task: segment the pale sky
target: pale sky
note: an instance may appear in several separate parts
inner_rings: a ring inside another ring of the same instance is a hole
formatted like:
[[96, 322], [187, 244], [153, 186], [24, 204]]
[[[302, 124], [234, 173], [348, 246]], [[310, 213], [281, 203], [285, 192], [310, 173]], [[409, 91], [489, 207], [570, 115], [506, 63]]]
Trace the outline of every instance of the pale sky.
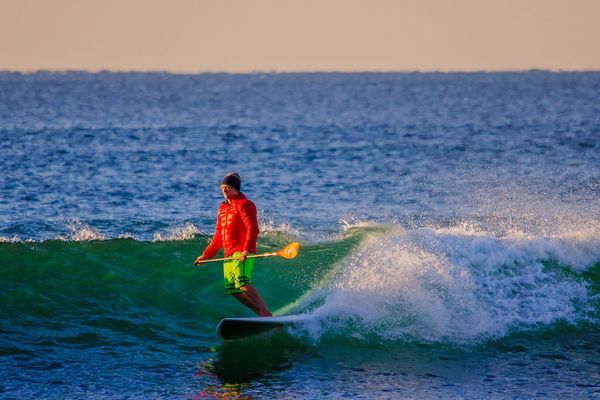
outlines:
[[556, 70], [600, 70], [600, 0], [297, 0], [163, 0], [0, 0], [0, 70], [22, 71], [51, 70], [88, 70], [197, 72], [304, 71], [423, 71], [526, 70], [534, 68]]

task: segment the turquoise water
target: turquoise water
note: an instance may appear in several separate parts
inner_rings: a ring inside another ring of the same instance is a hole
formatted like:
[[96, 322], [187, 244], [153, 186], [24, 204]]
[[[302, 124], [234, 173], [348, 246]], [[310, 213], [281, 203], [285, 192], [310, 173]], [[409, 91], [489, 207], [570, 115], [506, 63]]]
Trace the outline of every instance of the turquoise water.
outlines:
[[[0, 74], [0, 351], [0, 398], [473, 398], [600, 398], [600, 296], [600, 131], [600, 73], [529, 73], [501, 74], [336, 74], [198, 75], [82, 73]], [[256, 284], [269, 307], [278, 314], [305, 313], [305, 322], [282, 332], [226, 343], [215, 337], [215, 325], [225, 316], [251, 316], [250, 312], [223, 293], [220, 265], [191, 266], [213, 232], [222, 174], [231, 169], [240, 171], [243, 191], [257, 204], [260, 228], [259, 251], [273, 251], [296, 239], [302, 246], [296, 260], [264, 259], [256, 262]]]

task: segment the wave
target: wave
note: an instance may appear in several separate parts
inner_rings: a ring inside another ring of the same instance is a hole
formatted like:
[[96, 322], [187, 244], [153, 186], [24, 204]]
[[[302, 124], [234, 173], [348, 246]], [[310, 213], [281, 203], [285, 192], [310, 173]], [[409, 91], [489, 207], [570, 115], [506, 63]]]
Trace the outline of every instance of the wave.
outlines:
[[[547, 329], [561, 323], [573, 326], [584, 323], [597, 324], [599, 320], [600, 278], [600, 239], [596, 234], [583, 232], [550, 236], [516, 234], [498, 236], [469, 225], [435, 228], [406, 229], [399, 225], [360, 223], [347, 227], [337, 238], [317, 243], [304, 243], [295, 260], [262, 259], [255, 269], [256, 284], [269, 307], [277, 313], [307, 313], [306, 323], [294, 330], [294, 335], [316, 341], [345, 338], [373, 343], [406, 342], [435, 342], [466, 344], [500, 338], [513, 333]], [[48, 327], [50, 321], [58, 338], [67, 327], [80, 326], [83, 334], [90, 330], [122, 335], [133, 335], [142, 340], [164, 336], [175, 342], [180, 338], [199, 333], [212, 338], [215, 324], [224, 316], [251, 316], [250, 312], [223, 293], [221, 267], [217, 263], [195, 268], [192, 263], [211, 237], [194, 231], [194, 227], [183, 225], [181, 232], [192, 232], [193, 238], [173, 234], [170, 240], [146, 241], [119, 239], [0, 243], [0, 304], [6, 312], [1, 316], [0, 325], [25, 332], [33, 326]], [[275, 250], [292, 235], [284, 230], [259, 237], [258, 252]]]

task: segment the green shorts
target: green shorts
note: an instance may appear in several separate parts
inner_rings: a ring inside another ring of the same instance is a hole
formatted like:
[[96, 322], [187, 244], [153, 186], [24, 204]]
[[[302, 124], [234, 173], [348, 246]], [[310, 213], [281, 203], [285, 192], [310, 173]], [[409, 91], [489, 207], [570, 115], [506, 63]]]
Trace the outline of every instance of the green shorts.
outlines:
[[[226, 294], [234, 294], [241, 293], [240, 287], [252, 283], [252, 276], [254, 259], [248, 258], [242, 262], [236, 259], [235, 260], [225, 261], [223, 265], [224, 281], [225, 290]], [[237, 258], [242, 252], [236, 252], [230, 256]]]

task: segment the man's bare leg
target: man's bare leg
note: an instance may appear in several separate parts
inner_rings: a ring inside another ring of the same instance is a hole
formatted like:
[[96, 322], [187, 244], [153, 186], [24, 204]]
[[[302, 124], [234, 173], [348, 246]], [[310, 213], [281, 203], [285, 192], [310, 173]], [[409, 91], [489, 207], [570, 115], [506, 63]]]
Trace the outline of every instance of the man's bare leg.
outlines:
[[253, 311], [258, 315], [260, 315], [260, 309], [256, 303], [249, 297], [247, 293], [243, 292], [242, 293], [238, 293], [234, 294], [234, 297], [241, 303], [252, 310]]
[[263, 301], [257, 290], [251, 284], [247, 284], [239, 288], [248, 298], [256, 308], [250, 307], [252, 309], [261, 317], [268, 317], [272, 315]]

